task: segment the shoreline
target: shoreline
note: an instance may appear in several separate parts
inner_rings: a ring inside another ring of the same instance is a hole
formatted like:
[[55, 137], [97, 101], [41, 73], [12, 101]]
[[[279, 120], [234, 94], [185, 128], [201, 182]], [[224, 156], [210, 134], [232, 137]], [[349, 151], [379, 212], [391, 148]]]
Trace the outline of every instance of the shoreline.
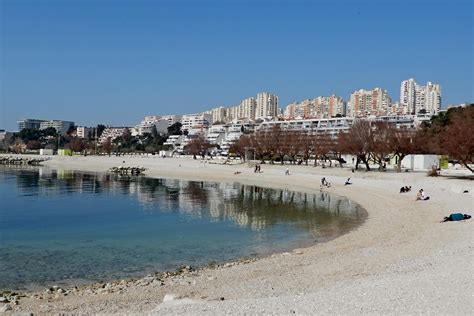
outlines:
[[[355, 226], [339, 234], [328, 236], [315, 240], [316, 236], [309, 234], [307, 238], [293, 241], [286, 246], [274, 247], [258, 253], [250, 253], [246, 255], [218, 261], [208, 260], [208, 263], [191, 265], [191, 263], [178, 265], [172, 270], [155, 270], [143, 271], [131, 276], [114, 277], [102, 279], [61, 279], [50, 281], [45, 281], [44, 284], [38, 283], [25, 284], [17, 288], [1, 288], [0, 293], [7, 291], [26, 293], [32, 293], [44, 291], [55, 286], [59, 286], [67, 292], [75, 288], [88, 289], [100, 284], [123, 282], [132, 283], [151, 275], [175, 275], [176, 271], [185, 266], [190, 266], [195, 273], [203, 270], [221, 268], [225, 266], [251, 262], [275, 255], [291, 252], [297, 249], [305, 249], [320, 244], [329, 242], [354, 230], [359, 228], [367, 220], [368, 214], [366, 210], [358, 204], [353, 201], [351, 201], [357, 209], [360, 219]], [[106, 171], [96, 171], [73, 169], [56, 169], [56, 167], [46, 166], [42, 165], [38, 166], [6, 166], [6, 169], [12, 168], [37, 170], [43, 168], [54, 170], [60, 170], [78, 172], [104, 174], [110, 173]], [[183, 178], [175, 177], [167, 177], [151, 176], [143, 174], [138, 177], [147, 177], [153, 179], [163, 179], [180, 180]], [[330, 196], [342, 199], [347, 199], [344, 196], [327, 192]], [[226, 181], [229, 183], [242, 183], [236, 179], [235, 181]], [[299, 193], [299, 191], [290, 190], [289, 192]], [[200, 181], [197, 179], [193, 179], [185, 181]], [[265, 186], [258, 186], [261, 188], [270, 188]], [[310, 194], [317, 194], [318, 192], [307, 193]], [[223, 182], [214, 182], [218, 184]]]
[[[458, 223], [437, 223], [451, 210], [458, 209], [473, 213], [472, 181], [463, 179], [429, 178], [424, 174], [363, 172], [352, 173], [347, 169], [284, 165], [262, 165], [263, 174], [253, 175], [253, 170], [245, 165], [215, 165], [179, 158], [135, 157], [93, 157], [55, 157], [43, 164], [47, 166], [87, 171], [103, 171], [125, 160], [127, 165], [153, 168], [145, 173], [146, 177], [178, 177], [182, 179], [198, 178], [207, 181], [236, 181], [241, 183], [302, 192], [314, 192], [319, 186], [320, 176], [326, 176], [333, 185], [327, 192], [346, 197], [356, 202], [367, 211], [368, 217], [360, 227], [327, 242], [276, 255], [271, 255], [249, 263], [216, 270], [203, 269], [164, 284], [135, 285], [99, 294], [72, 293], [67, 296], [51, 297], [51, 303], [29, 297], [21, 299], [20, 305], [14, 306], [14, 311], [27, 311], [43, 313], [59, 312], [100, 313], [222, 313], [226, 311], [237, 313], [287, 313], [291, 311], [306, 313], [317, 310], [322, 313], [367, 312], [452, 312], [467, 313], [472, 310], [473, 268], [471, 262], [473, 255], [472, 220]], [[422, 186], [432, 197], [431, 202], [414, 202], [414, 195], [400, 195], [397, 188], [410, 183], [415, 190]], [[343, 184], [347, 177], [351, 177], [354, 184], [345, 188]], [[463, 264], [464, 271], [453, 272], [458, 264]], [[428, 289], [427, 284], [436, 285], [437, 293]], [[292, 175], [284, 176], [285, 167], [290, 168]], [[469, 188], [469, 194], [461, 194], [462, 187]], [[240, 175], [234, 175], [234, 171], [242, 171]]]

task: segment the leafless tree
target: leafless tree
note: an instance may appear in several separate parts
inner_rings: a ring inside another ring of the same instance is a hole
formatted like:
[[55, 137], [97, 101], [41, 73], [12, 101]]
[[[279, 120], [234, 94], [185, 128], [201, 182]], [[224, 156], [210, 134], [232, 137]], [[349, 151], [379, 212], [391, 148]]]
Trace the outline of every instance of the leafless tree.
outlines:
[[360, 161], [364, 163], [367, 171], [370, 171], [369, 160], [372, 149], [371, 147], [373, 143], [373, 132], [369, 121], [363, 120], [356, 120], [353, 124], [347, 133], [341, 134], [339, 137], [339, 145], [342, 152], [348, 153], [357, 156], [357, 161], [355, 167], [357, 171]]
[[470, 164], [474, 163], [474, 104], [465, 108], [462, 108], [456, 111], [451, 115], [449, 123], [444, 128], [442, 132], [439, 136], [439, 141], [441, 152], [447, 154], [452, 159], [457, 160], [473, 173], [474, 171]]

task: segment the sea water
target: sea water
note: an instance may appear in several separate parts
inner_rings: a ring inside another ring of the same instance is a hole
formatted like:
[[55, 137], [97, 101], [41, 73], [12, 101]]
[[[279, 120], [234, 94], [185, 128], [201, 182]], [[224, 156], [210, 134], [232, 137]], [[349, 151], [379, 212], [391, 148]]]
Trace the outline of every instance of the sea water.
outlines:
[[212, 262], [221, 262], [265, 255], [332, 239], [360, 225], [366, 218], [366, 211], [350, 200], [323, 192], [310, 194], [231, 183], [206, 182], [148, 178], [141, 176], [130, 177], [104, 173], [94, 173], [36, 168], [0, 167], [0, 289], [23, 289], [54, 284], [67, 284], [143, 276], [156, 271], [173, 270], [182, 265], [203, 266]]

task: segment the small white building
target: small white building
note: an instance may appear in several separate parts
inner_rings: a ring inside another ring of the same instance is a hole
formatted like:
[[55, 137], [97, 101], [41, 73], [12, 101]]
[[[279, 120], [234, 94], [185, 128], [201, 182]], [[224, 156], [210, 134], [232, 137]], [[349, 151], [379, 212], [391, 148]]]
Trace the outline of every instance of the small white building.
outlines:
[[434, 165], [438, 169], [440, 166], [440, 160], [438, 155], [408, 155], [403, 159], [401, 164], [402, 168], [409, 169], [415, 171], [426, 171], [431, 170]]

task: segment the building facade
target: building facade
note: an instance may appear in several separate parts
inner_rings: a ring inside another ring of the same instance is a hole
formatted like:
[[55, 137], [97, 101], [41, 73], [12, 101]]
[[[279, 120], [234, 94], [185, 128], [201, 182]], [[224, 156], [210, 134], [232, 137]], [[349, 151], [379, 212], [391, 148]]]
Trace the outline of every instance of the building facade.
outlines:
[[278, 116], [278, 98], [277, 96], [267, 92], [263, 92], [258, 94], [257, 93], [256, 102], [256, 109], [255, 118], [274, 117], [274, 118]]
[[409, 114], [428, 113], [433, 115], [438, 113], [441, 108], [441, 86], [438, 84], [434, 84], [431, 82], [427, 82], [426, 86], [418, 85], [413, 78], [401, 82], [400, 93], [400, 106], [406, 108], [404, 112]]
[[40, 124], [43, 122], [45, 122], [45, 120], [33, 119], [25, 119], [17, 122], [19, 131], [23, 130], [24, 129], [40, 129]]
[[390, 97], [387, 91], [380, 88], [376, 88], [372, 90], [367, 90], [361, 89], [352, 93], [350, 97], [349, 116], [354, 117], [365, 117], [373, 115], [377, 116], [380, 115], [386, 115], [391, 107], [392, 102]]
[[40, 129], [54, 128], [57, 132], [63, 135], [67, 135], [66, 134], [70, 128], [74, 127], [74, 122], [70, 121], [54, 120], [50, 120], [52, 121], [44, 121], [40, 123]]
[[183, 130], [200, 130], [207, 129], [212, 123], [212, 116], [208, 114], [203, 113], [201, 114], [193, 114], [183, 115], [181, 119], [182, 129]]

